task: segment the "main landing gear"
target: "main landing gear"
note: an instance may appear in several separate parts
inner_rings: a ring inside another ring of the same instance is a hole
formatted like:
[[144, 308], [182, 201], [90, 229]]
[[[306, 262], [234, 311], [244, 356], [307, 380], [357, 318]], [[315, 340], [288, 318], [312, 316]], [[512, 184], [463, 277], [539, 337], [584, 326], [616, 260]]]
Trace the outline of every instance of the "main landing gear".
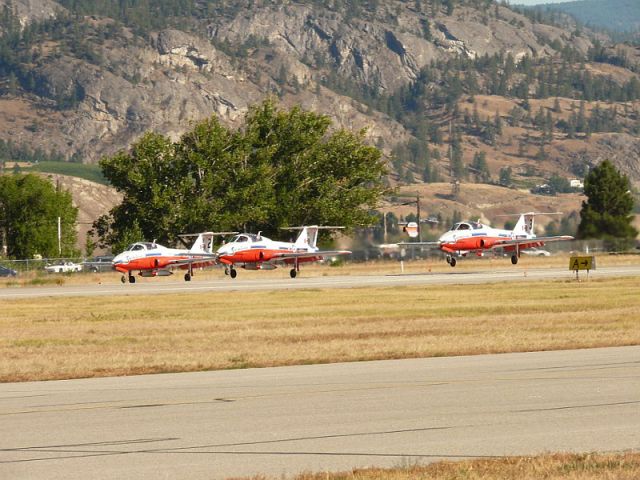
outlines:
[[511, 258], [511, 262], [514, 266], [515, 265], [519, 262], [518, 261], [520, 254], [520, 245], [518, 244], [515, 245], [515, 250], [512, 255]]
[[232, 279], [235, 279], [237, 275], [237, 271], [232, 267], [228, 268], [225, 268], [225, 275], [229, 275]]
[[184, 279], [187, 282], [191, 281], [192, 278], [194, 274], [193, 269], [193, 265], [190, 263], [188, 266], [188, 270], [186, 274], [185, 272]]
[[293, 264], [293, 268], [289, 271], [291, 279], [296, 278], [296, 277], [299, 271], [299, 262], [297, 258], [296, 258]]
[[[130, 274], [128, 276], [128, 282], [132, 284], [136, 282], [136, 280], [134, 276]], [[121, 283], [125, 284], [127, 280], [127, 276], [123, 275], [121, 278]]]
[[446, 256], [446, 261], [451, 267], [455, 267], [457, 262], [455, 258], [453, 256], [449, 255]]

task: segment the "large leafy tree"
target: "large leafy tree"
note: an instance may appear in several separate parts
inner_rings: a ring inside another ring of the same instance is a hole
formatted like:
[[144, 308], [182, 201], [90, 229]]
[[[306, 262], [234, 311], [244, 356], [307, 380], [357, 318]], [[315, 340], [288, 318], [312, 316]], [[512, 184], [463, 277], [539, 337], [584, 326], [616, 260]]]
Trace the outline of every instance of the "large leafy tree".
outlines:
[[163, 239], [161, 234], [171, 228], [179, 210], [180, 200], [180, 192], [176, 191], [177, 166], [175, 159], [175, 147], [170, 140], [160, 135], [147, 133], [133, 147], [130, 152], [121, 152], [112, 157], [101, 162], [104, 175], [117, 190], [125, 193], [122, 203], [111, 211], [112, 219], [102, 218], [97, 221], [95, 227], [98, 234], [110, 243], [115, 243], [119, 250], [129, 242], [140, 240], [142, 234], [146, 234], [150, 240], [156, 238]]
[[117, 251], [135, 235], [164, 242], [174, 242], [178, 234], [210, 230], [244, 230], [276, 235], [280, 227], [308, 224], [338, 224], [350, 227], [374, 222], [370, 213], [385, 190], [382, 179], [386, 171], [379, 149], [364, 144], [364, 132], [330, 131], [331, 121], [327, 116], [305, 111], [298, 107], [281, 111], [271, 99], [249, 110], [243, 127], [232, 132], [213, 117], [198, 123], [175, 144], [160, 135], [147, 133], [130, 150], [100, 161], [104, 175], [124, 195], [123, 202], [95, 224], [95, 231], [103, 242]]
[[631, 214], [633, 207], [633, 198], [630, 192], [630, 183], [628, 177], [620, 173], [610, 161], [605, 160], [598, 166], [592, 169], [585, 178], [584, 187], [584, 192], [588, 199], [582, 203], [581, 218], [577, 233], [578, 237], [583, 239], [594, 238], [599, 238], [611, 241], [617, 239], [627, 241], [635, 238], [638, 232], [631, 224], [633, 218]]
[[8, 256], [15, 258], [32, 258], [36, 253], [48, 257], [55, 257], [59, 255], [58, 242], [57, 217], [61, 218], [61, 252], [63, 256], [73, 256], [78, 253], [75, 248], [77, 235], [75, 229], [78, 210], [72, 203], [72, 198], [69, 192], [57, 190], [49, 181], [32, 174], [27, 175], [8, 175], [0, 176], [0, 229], [3, 233], [0, 239], [5, 238]]

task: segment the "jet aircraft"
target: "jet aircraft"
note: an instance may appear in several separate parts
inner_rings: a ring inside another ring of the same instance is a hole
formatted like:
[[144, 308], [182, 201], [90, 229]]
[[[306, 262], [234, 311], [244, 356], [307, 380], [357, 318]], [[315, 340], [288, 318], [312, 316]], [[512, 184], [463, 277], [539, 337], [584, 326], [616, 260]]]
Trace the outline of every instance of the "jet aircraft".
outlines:
[[573, 236], [555, 236], [537, 237], [534, 233], [534, 216], [543, 214], [550, 215], [560, 214], [559, 212], [547, 213], [528, 212], [521, 214], [513, 230], [500, 229], [491, 227], [483, 224], [478, 221], [465, 221], [457, 223], [448, 231], [441, 236], [437, 242], [412, 242], [402, 243], [398, 245], [415, 247], [424, 246], [437, 248], [445, 253], [447, 262], [452, 268], [457, 264], [456, 256], [463, 257], [470, 253], [474, 253], [479, 256], [485, 251], [497, 248], [502, 248], [507, 252], [511, 252], [511, 264], [517, 264], [521, 251], [529, 248], [542, 246], [548, 242], [573, 240]]
[[128, 246], [126, 250], [115, 257], [112, 262], [113, 268], [123, 274], [121, 280], [124, 284], [128, 278], [129, 283], [135, 283], [134, 271], [139, 271], [139, 275], [143, 277], [170, 276], [174, 272], [170, 269], [179, 268], [188, 270], [184, 277], [185, 281], [190, 281], [194, 274], [193, 269], [216, 264], [215, 255], [212, 251], [213, 236], [229, 232], [216, 233], [212, 232], [205, 232], [194, 235], [180, 235], [184, 238], [198, 236], [189, 250], [169, 248], [153, 242], [137, 242]]
[[301, 230], [295, 242], [285, 242], [275, 241], [261, 235], [261, 233], [255, 234], [242, 233], [237, 235], [229, 242], [221, 246], [216, 253], [217, 261], [225, 265], [225, 273], [236, 279], [237, 274], [236, 265], [248, 270], [273, 270], [279, 265], [291, 265], [290, 278], [296, 278], [300, 263], [318, 261], [330, 256], [345, 255], [352, 253], [346, 250], [322, 251], [316, 245], [319, 229], [334, 229], [342, 227], [303, 226], [287, 228], [289, 230]]

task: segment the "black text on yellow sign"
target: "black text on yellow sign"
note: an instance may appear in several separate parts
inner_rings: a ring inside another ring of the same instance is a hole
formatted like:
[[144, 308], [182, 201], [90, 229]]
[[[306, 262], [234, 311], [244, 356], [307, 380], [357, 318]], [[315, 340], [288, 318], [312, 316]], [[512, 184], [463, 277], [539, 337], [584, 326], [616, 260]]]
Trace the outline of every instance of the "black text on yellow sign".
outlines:
[[577, 271], [578, 270], [595, 270], [596, 266], [596, 260], [594, 256], [570, 256], [570, 262], [569, 269]]

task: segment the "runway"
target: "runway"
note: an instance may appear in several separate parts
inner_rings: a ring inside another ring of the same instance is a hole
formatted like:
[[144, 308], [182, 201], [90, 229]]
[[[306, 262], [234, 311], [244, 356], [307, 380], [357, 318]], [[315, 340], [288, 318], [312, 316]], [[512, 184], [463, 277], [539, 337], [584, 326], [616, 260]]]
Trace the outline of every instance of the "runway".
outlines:
[[[218, 280], [200, 280], [197, 275], [191, 283], [179, 280], [164, 282], [151, 278], [144, 279], [134, 284], [95, 284], [25, 287], [11, 287], [0, 289], [0, 299], [75, 296], [150, 295], [168, 293], [184, 293], [277, 290], [409, 286], [419, 286], [492, 283], [501, 282], [517, 282], [541, 280], [570, 280], [575, 278], [575, 274], [566, 268], [509, 268], [474, 271], [454, 270], [443, 273], [380, 275], [335, 275], [308, 277], [301, 276], [295, 279], [273, 278], [268, 271], [258, 279], [231, 279], [222, 275]], [[589, 273], [591, 279], [620, 276], [640, 276], [640, 265], [627, 265], [600, 268]], [[581, 278], [586, 280], [586, 273], [582, 271]]]
[[27, 383], [0, 384], [0, 479], [147, 479], [170, 478], [211, 479], [253, 474], [290, 475], [302, 471], [336, 471], [373, 465], [387, 467], [447, 459], [476, 458], [560, 451], [616, 451], [640, 449], [640, 347], [617, 348], [339, 364]]

